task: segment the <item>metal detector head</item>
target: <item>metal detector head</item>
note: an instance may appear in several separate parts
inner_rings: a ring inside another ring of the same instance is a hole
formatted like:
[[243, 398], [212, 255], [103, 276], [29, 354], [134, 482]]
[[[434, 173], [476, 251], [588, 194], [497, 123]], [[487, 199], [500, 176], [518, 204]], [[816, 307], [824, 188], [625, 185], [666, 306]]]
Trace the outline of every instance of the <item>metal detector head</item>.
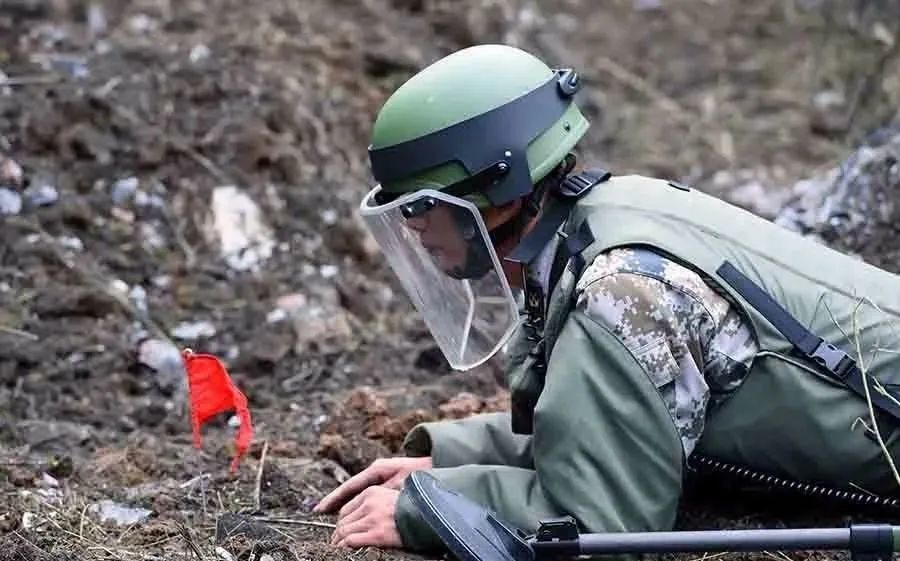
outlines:
[[423, 471], [411, 473], [406, 483], [408, 495], [425, 521], [459, 561], [534, 561], [534, 552], [522, 532], [506, 525], [489, 510], [451, 490], [443, 488], [435, 477]]
[[407, 493], [425, 521], [459, 561], [539, 561], [548, 559], [571, 558], [584, 555], [637, 554], [688, 552], [768, 551], [831, 550], [851, 551], [853, 561], [890, 561], [895, 552], [900, 552], [900, 526], [881, 525], [853, 525], [843, 528], [821, 528], [639, 532], [580, 534], [574, 519], [566, 517], [542, 521], [535, 536], [527, 536], [520, 530], [510, 527], [482, 506], [442, 486], [431, 474], [419, 471], [407, 478]]

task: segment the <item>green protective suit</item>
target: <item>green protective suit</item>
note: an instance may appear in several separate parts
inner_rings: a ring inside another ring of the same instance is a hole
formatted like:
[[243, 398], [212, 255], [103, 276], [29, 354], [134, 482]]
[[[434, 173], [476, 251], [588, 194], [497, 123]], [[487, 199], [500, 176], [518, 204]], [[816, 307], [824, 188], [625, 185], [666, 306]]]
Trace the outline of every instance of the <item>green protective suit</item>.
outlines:
[[[599, 185], [577, 203], [564, 228], [570, 236], [586, 221], [596, 239], [580, 256], [587, 262], [612, 248], [646, 246], [697, 272], [737, 306], [750, 321], [760, 348], [740, 389], [709, 412], [696, 452], [732, 463], [791, 478], [845, 488], [856, 486], [876, 492], [895, 492], [896, 486], [880, 446], [865, 427], [872, 425], [867, 402], [792, 352], [793, 346], [774, 327], [716, 274], [727, 260], [784, 306], [800, 323], [857, 359], [857, 342], [869, 373], [888, 388], [900, 383], [900, 354], [877, 349], [899, 348], [900, 278], [827, 248], [708, 195], [644, 177], [626, 175]], [[520, 332], [510, 345], [507, 371], [514, 405], [511, 414], [482, 415], [463, 420], [422, 424], [411, 431], [404, 444], [407, 455], [432, 455], [435, 468], [432, 473], [451, 488], [495, 511], [501, 518], [526, 531], [535, 531], [540, 518], [573, 515], [583, 532], [663, 531], [672, 528], [681, 494], [685, 463], [681, 443], [671, 416], [650, 374], [615, 334], [574, 308], [580, 259], [571, 259], [550, 296], [540, 347]], [[440, 544], [418, 516], [405, 494], [401, 494], [395, 519], [406, 548], [427, 550]], [[900, 432], [893, 417], [876, 413], [875, 419], [891, 453], [900, 453]]]

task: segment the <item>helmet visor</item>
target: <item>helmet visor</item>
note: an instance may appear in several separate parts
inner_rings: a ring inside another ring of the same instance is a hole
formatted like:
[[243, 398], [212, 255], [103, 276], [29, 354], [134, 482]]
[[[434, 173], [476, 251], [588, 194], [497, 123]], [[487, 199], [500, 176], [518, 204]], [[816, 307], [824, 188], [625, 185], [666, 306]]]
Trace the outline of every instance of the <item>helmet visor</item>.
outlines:
[[435, 190], [418, 190], [381, 205], [377, 201], [380, 187], [376, 187], [363, 200], [360, 210], [363, 219], [417, 310], [421, 313], [431, 333], [450, 365], [456, 370], [468, 370], [486, 361], [507, 341], [518, 321], [517, 307], [481, 216], [476, 206], [470, 202]]

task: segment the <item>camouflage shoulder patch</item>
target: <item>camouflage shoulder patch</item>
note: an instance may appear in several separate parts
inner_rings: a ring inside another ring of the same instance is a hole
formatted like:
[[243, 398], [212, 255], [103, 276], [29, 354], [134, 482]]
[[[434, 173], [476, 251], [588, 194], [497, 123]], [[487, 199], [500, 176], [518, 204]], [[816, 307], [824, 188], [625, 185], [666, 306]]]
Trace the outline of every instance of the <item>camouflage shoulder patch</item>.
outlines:
[[641, 248], [619, 248], [600, 255], [585, 269], [577, 285], [577, 307], [594, 320], [610, 329], [632, 353], [663, 397], [681, 438], [686, 456], [691, 453], [702, 433], [708, 407], [714, 406], [740, 386], [758, 349], [748, 324], [731, 304], [712, 289], [694, 272], [650, 250]]

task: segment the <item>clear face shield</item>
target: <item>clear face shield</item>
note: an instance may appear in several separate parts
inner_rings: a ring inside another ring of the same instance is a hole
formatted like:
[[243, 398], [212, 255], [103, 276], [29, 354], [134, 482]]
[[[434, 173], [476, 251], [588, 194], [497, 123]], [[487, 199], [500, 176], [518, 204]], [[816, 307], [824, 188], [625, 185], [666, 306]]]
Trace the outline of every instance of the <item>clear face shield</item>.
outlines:
[[361, 215], [413, 303], [422, 316], [451, 367], [458, 370], [468, 370], [486, 361], [502, 347], [514, 330], [519, 318], [516, 304], [482, 218], [476, 206], [469, 201], [435, 190], [422, 190], [407, 194], [384, 204], [377, 203], [380, 187], [376, 187], [364, 199], [360, 208]]

